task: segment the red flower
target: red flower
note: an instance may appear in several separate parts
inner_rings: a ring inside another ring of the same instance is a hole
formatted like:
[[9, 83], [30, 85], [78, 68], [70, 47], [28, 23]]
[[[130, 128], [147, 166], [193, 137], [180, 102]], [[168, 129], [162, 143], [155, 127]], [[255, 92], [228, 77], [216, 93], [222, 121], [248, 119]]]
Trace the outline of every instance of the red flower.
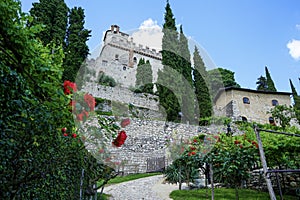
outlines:
[[124, 119], [123, 119], [121, 123], [121, 127], [124, 128], [128, 125], [130, 124], [130, 119], [128, 118]]
[[234, 143], [235, 144], [239, 144], [242, 143], [238, 140], [235, 140]]
[[63, 136], [65, 136], [65, 137], [69, 135], [66, 133], [64, 133]]
[[89, 94], [85, 94], [84, 96], [84, 100], [87, 104], [90, 110], [93, 111], [94, 111], [95, 106], [96, 102], [95, 103], [95, 98]]
[[256, 147], [257, 149], [258, 147], [258, 146], [257, 142], [253, 141], [252, 140], [252, 145]]
[[193, 152], [190, 153], [193, 155], [195, 155], [197, 153], [193, 151]]
[[124, 131], [120, 131], [118, 134], [117, 138], [111, 143], [117, 147], [120, 147], [124, 144], [127, 137], [126, 132]]
[[68, 128], [64, 127], [61, 129], [62, 133], [65, 133], [67, 129]]
[[76, 138], [77, 136], [76, 132], [75, 134], [74, 132], [72, 135], [73, 138]]
[[76, 83], [74, 83], [70, 81], [66, 80], [66, 82], [65, 80], [63, 85], [64, 89], [64, 93], [67, 95], [73, 93], [77, 91], [77, 88]]
[[198, 142], [197, 139], [194, 139], [193, 142], [196, 143]]
[[196, 151], [196, 147], [190, 146], [190, 150], [194, 151], [195, 149]]
[[241, 148], [243, 148], [243, 145], [241, 144], [238, 146]]
[[77, 117], [77, 120], [82, 121], [83, 121], [84, 113], [82, 111], [79, 115], [78, 113], [76, 117]]

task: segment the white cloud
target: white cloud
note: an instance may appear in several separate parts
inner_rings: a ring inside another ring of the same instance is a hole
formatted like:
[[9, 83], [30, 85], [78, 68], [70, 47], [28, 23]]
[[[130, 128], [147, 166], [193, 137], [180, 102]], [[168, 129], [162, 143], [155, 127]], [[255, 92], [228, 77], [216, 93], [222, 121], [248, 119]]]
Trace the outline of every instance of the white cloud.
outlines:
[[153, 49], [161, 50], [162, 48], [162, 35], [163, 37], [162, 29], [157, 23], [157, 21], [155, 21], [150, 18], [141, 23], [139, 29], [132, 34], [133, 40], [136, 44], [141, 44], [150, 48], [155, 48]]
[[292, 41], [288, 42], [287, 47], [289, 49], [289, 53], [292, 57], [293, 59], [298, 60], [300, 59], [300, 40], [297, 40], [293, 39]]

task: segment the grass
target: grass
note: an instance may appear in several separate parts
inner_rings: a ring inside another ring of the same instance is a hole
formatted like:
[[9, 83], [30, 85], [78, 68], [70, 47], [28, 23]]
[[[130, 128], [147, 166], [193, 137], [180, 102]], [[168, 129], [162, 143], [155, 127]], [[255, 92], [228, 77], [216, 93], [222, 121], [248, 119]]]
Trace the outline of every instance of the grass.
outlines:
[[[206, 196], [206, 189], [200, 189], [198, 190], [176, 190], [172, 192], [171, 191], [170, 197], [174, 200], [195, 200], [206, 199], [210, 200], [211, 198], [211, 190], [208, 190], [208, 199]], [[270, 199], [269, 194], [265, 192], [261, 192], [253, 190], [245, 189], [239, 189], [239, 199], [244, 200], [268, 200]], [[235, 198], [235, 190], [233, 189], [217, 188], [215, 190], [215, 199], [218, 200], [234, 200]], [[299, 197], [288, 196], [284, 196], [284, 200], [297, 200], [298, 198]], [[280, 199], [280, 196], [278, 194], [277, 199]]]

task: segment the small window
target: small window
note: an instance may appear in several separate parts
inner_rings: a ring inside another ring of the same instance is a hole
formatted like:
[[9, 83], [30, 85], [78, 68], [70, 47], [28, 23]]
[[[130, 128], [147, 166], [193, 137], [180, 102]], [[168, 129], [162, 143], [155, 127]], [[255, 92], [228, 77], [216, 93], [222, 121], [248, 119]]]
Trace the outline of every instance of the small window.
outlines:
[[126, 66], [123, 66], [123, 70], [125, 71], [126, 70]]
[[279, 105], [278, 101], [274, 99], [272, 101], [272, 106], [276, 106]]
[[243, 122], [247, 122], [247, 118], [243, 116], [242, 115], [242, 120]]
[[246, 104], [250, 104], [250, 101], [248, 97], [243, 97], [243, 103]]
[[103, 66], [107, 66], [108, 61], [106, 60], [102, 60], [102, 64]]
[[119, 60], [119, 55], [117, 54], [115, 54], [115, 60]]
[[137, 63], [137, 58], [135, 56], [133, 59], [134, 63]]

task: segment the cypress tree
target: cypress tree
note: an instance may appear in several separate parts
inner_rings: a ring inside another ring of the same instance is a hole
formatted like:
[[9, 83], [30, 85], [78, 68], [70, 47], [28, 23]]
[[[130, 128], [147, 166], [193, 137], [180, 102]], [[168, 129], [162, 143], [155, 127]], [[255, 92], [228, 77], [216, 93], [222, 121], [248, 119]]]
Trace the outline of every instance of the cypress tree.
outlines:
[[52, 41], [56, 44], [63, 44], [65, 38], [67, 26], [68, 18], [68, 8], [64, 1], [65, 0], [40, 0], [40, 2], [38, 3], [33, 3], [33, 7], [29, 10], [30, 14], [33, 18], [33, 21], [28, 25], [43, 24], [44, 26], [44, 30], [37, 34], [37, 35], [41, 40], [44, 44], [48, 44]]
[[194, 53], [193, 54], [194, 68], [193, 72], [194, 82], [195, 91], [197, 102], [198, 104], [196, 110], [200, 113], [197, 115], [201, 118], [209, 117], [212, 116], [212, 112], [213, 112], [211, 99], [208, 85], [206, 79], [207, 77], [206, 68], [202, 58], [201, 57], [198, 49], [195, 45]]
[[152, 68], [150, 63], [148, 59], [145, 63], [144, 57], [143, 59], [142, 57], [139, 61], [137, 68], [136, 79], [136, 86], [141, 92], [148, 93], [153, 93], [153, 85], [152, 80], [153, 82]]
[[170, 6], [169, 2], [167, 0], [167, 4], [165, 8], [165, 13], [164, 18], [165, 22], [163, 25], [162, 51], [162, 61], [163, 69], [158, 71], [157, 88], [159, 99], [160, 105], [164, 108], [167, 115], [167, 121], [174, 121], [178, 122], [180, 120], [178, 116], [180, 112], [180, 106], [181, 100], [180, 91], [178, 85], [178, 80], [181, 80], [180, 72], [181, 73], [178, 61], [178, 49], [179, 45], [177, 27], [176, 29], [175, 19]]
[[89, 53], [89, 49], [86, 43], [90, 36], [91, 31], [84, 28], [84, 22], [85, 24], [84, 17], [85, 19], [84, 9], [75, 7], [71, 9], [69, 16], [69, 25], [67, 31], [66, 38], [65, 57], [63, 65], [64, 67], [63, 79], [66, 80], [74, 81], [81, 66], [87, 57]]
[[183, 32], [182, 25], [180, 26], [179, 45], [179, 65], [181, 73], [180, 73], [182, 77], [181, 79], [181, 83], [182, 87], [180, 92], [181, 96], [182, 107], [181, 108], [182, 118], [182, 122], [186, 123], [188, 122], [193, 124], [197, 123], [195, 120], [195, 105], [194, 101], [195, 97], [193, 85], [192, 75], [192, 71], [190, 53], [188, 46], [188, 41], [186, 37]]
[[300, 122], [300, 96], [298, 96], [297, 92], [291, 80], [292, 79], [289, 79], [290, 83], [290, 85], [292, 92], [294, 102], [294, 106], [296, 117], [298, 121], [299, 124]]
[[267, 90], [270, 91], [275, 91], [275, 92], [277, 91], [275, 87], [275, 85], [272, 79], [267, 67], [265, 67], [266, 78], [267, 86]]

